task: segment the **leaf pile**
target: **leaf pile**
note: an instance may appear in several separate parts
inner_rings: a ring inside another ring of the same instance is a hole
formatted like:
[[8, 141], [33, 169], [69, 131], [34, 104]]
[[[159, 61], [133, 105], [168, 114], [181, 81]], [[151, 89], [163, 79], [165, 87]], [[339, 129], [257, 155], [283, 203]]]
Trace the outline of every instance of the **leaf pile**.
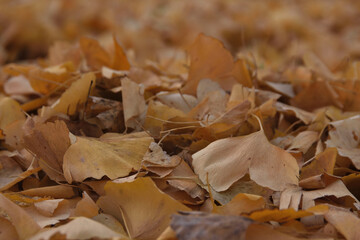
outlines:
[[[46, 1], [16, 4], [0, 1], [0, 24], [2, 32], [0, 54], [1, 71], [0, 76], [0, 239], [244, 239], [248, 240], [267, 239], [360, 239], [360, 185], [360, 80], [358, 6], [356, 1], [335, 1], [297, 2], [292, 5], [287, 1], [255, 1], [239, 3], [235, 1], [170, 1], [166, 3], [155, 0], [152, 6], [145, 7], [141, 4], [88, 1], [60, 1], [53, 5]], [[45, 8], [53, 9], [42, 16], [48, 24], [38, 18], [31, 20], [39, 33], [36, 38], [27, 27], [30, 19]], [[50, 43], [45, 39], [69, 39], [65, 41]], [[188, 19], [178, 14], [191, 10]], [[47, 56], [36, 61], [27, 59], [42, 56], [47, 52]], [[83, 7], [83, 12], [74, 15], [73, 10]], [[113, 20], [120, 8], [123, 15]], [[98, 38], [84, 37], [92, 32]], [[122, 24], [123, 32], [114, 30]], [[2, 5], [17, 12], [5, 11]], [[225, 17], [215, 20], [216, 13]]]

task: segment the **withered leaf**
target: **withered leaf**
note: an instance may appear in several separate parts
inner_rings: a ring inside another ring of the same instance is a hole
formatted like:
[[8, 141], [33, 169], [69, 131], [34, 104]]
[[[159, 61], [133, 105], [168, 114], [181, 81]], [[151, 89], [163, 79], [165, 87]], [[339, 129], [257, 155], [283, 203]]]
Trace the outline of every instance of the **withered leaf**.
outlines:
[[248, 218], [240, 216], [225, 216], [214, 214], [208, 214], [200, 212], [195, 212], [187, 213], [185, 212], [180, 215], [173, 215], [171, 222], [171, 228], [175, 231], [177, 239], [181, 240], [192, 239], [197, 239], [201, 240], [210, 239], [245, 239], [245, 233], [247, 228], [253, 221]]
[[203, 149], [193, 155], [193, 163], [194, 169], [203, 183], [207, 183], [207, 178], [210, 185], [217, 191], [225, 191], [234, 183], [248, 173], [251, 179], [261, 186], [265, 186], [274, 190], [284, 190], [289, 185], [298, 185], [299, 168], [294, 157], [285, 151], [269, 143], [262, 129], [260, 131], [244, 136], [218, 140], [213, 142]]

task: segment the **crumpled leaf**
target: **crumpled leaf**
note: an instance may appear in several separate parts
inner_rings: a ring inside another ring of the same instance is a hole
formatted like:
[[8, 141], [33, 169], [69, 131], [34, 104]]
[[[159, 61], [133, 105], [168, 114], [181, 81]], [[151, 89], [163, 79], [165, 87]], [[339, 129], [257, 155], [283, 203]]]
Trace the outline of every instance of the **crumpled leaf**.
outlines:
[[170, 224], [170, 215], [175, 213], [178, 211], [189, 211], [190, 209], [160, 191], [149, 177], [144, 178], [139, 178], [132, 182], [124, 183], [114, 183], [109, 181], [105, 186], [105, 196], [100, 197], [97, 203], [105, 213], [110, 213], [118, 219], [125, 222], [130, 236], [131, 238], [144, 239], [153, 239], [159, 236], [162, 232]]
[[244, 176], [245, 174], [249, 173], [251, 179], [261, 186], [265, 186], [271, 189], [280, 191], [285, 189], [289, 185], [298, 185], [299, 168], [294, 157], [285, 151], [269, 143], [262, 129], [260, 131], [244, 136], [222, 139], [213, 142], [203, 149], [193, 155], [193, 164], [195, 172], [199, 175], [200, 180], [204, 183], [208, 182], [216, 191], [225, 191], [234, 183]]
[[79, 200], [78, 198], [76, 199], [50, 199], [36, 202], [29, 206], [24, 209], [37, 223], [41, 227], [43, 228], [47, 226], [50, 226], [57, 223], [70, 217], [72, 211], [74, 211], [75, 205]]

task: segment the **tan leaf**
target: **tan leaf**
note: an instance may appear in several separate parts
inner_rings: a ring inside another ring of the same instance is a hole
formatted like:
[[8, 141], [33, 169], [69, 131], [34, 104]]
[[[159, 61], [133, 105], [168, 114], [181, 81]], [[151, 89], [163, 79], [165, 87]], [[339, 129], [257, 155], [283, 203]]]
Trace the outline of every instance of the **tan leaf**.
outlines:
[[4, 98], [0, 98], [0, 138], [4, 137], [2, 133], [7, 126], [19, 120], [24, 120], [25, 116], [18, 102], [17, 102], [11, 98], [7, 97], [2, 97]]
[[328, 213], [326, 214], [325, 215], [325, 219], [330, 223], [348, 240], [355, 240], [360, 238], [360, 230], [359, 228], [360, 220], [357, 216], [350, 212], [343, 209], [330, 209]]
[[231, 90], [232, 85], [239, 81], [244, 81], [245, 84], [251, 84], [247, 77], [242, 77], [248, 73], [242, 62], [235, 63], [231, 54], [219, 40], [200, 33], [189, 51], [191, 65], [190, 65], [188, 81], [183, 89], [184, 93], [195, 95], [199, 81], [205, 78], [208, 78], [219, 83], [225, 90]]
[[241, 178], [248, 172], [251, 179], [261, 186], [265, 186], [274, 190], [284, 190], [289, 185], [298, 185], [299, 168], [294, 157], [285, 151], [269, 143], [263, 131], [259, 131], [245, 136], [223, 139], [215, 141], [203, 149], [193, 155], [193, 163], [194, 169], [203, 183], [207, 183], [207, 176], [210, 185], [217, 191], [225, 191], [234, 183]]
[[122, 91], [122, 98], [123, 102], [124, 116], [125, 126], [135, 129], [139, 129], [139, 123], [143, 122], [141, 115], [145, 114], [146, 108], [145, 100], [143, 94], [139, 85], [132, 81], [127, 78], [121, 79]]
[[83, 198], [78, 202], [74, 211], [73, 215], [78, 217], [81, 216], [89, 218], [91, 218], [97, 215], [98, 215], [99, 209], [95, 202], [92, 199], [86, 192], [83, 192]]
[[94, 73], [89, 72], [85, 74], [79, 79], [72, 84], [62, 95], [51, 107], [55, 112], [63, 113], [70, 115], [74, 115], [80, 106], [86, 102], [89, 94], [94, 87], [96, 78]]
[[324, 173], [333, 174], [333, 170], [335, 165], [336, 160], [337, 152], [336, 148], [326, 148], [325, 151], [316, 156], [316, 157], [310, 164], [306, 166], [301, 169], [301, 176], [300, 174], [301, 179], [303, 179], [320, 174]]
[[257, 210], [263, 209], [265, 206], [265, 199], [261, 196], [250, 194], [242, 193], [238, 193], [230, 202], [223, 206], [214, 206], [214, 212], [217, 213], [225, 215], [240, 215], [246, 213], [250, 213]]
[[64, 181], [63, 172], [63, 158], [65, 153], [70, 145], [69, 131], [66, 125], [63, 121], [57, 121], [54, 123], [50, 122], [46, 123], [38, 123], [31, 129], [29, 133], [24, 136], [24, 144], [27, 149], [31, 152], [35, 154], [40, 159], [39, 164], [42, 168], [48, 175], [52, 179], [56, 181]]
[[115, 216], [120, 220], [123, 219], [128, 229], [131, 238], [144, 239], [153, 239], [159, 236], [162, 232], [170, 224], [170, 216], [178, 211], [189, 211], [190, 209], [160, 191], [150, 178], [139, 178], [134, 181], [126, 183], [114, 183], [109, 181], [105, 186], [105, 196], [100, 197], [97, 203], [104, 211], [106, 213], [110, 213]]
[[79, 217], [64, 225], [46, 230], [39, 233], [29, 239], [30, 240], [50, 240], [55, 234], [59, 234], [66, 237], [68, 239], [77, 239], [82, 240], [94, 238], [106, 238], [110, 239], [116, 237], [123, 239], [127, 239], [127, 237], [122, 235], [119, 233], [114, 231], [107, 227], [102, 224], [88, 218], [83, 217]]
[[14, 226], [16, 230], [20, 240], [24, 240], [29, 238], [35, 234], [40, 230], [40, 226], [20, 207], [8, 199], [2, 194], [0, 194], [0, 208], [9, 218], [11, 222]]
[[130, 69], [130, 65], [128, 60], [124, 51], [118, 42], [118, 41], [115, 35], [113, 36], [114, 48], [114, 52], [112, 62], [112, 68], [116, 70], [128, 70]]
[[331, 125], [335, 127], [329, 131], [329, 139], [325, 142], [328, 147], [336, 147], [340, 156], [347, 157], [349, 158], [357, 169], [360, 169], [360, 150], [358, 146], [360, 142], [360, 136], [357, 135], [360, 133], [360, 116], [356, 116], [343, 120], [332, 122]]
[[91, 177], [97, 179], [107, 176], [111, 179], [127, 176], [132, 170], [136, 171], [140, 169], [141, 162], [150, 145], [153, 140], [151, 137], [126, 137], [126, 135], [121, 138], [110, 140], [109, 139], [101, 141], [97, 139], [78, 137], [75, 143], [71, 145], [64, 155], [64, 162], [63, 167], [66, 180], [70, 183], [74, 181], [79, 182]]
[[106, 66], [110, 67], [111, 66], [111, 62], [109, 54], [103, 49], [97, 40], [91, 38], [83, 37], [80, 40], [80, 44], [81, 50], [83, 53], [85, 57], [88, 66], [93, 69], [99, 70], [102, 66]]

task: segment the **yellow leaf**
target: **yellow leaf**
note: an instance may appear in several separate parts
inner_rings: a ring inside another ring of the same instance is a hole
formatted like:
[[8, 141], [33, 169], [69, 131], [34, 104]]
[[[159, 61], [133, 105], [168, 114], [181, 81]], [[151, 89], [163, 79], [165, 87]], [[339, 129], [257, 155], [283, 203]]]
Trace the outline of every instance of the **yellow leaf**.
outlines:
[[127, 176], [132, 170], [137, 171], [140, 169], [142, 159], [148, 150], [150, 143], [154, 140], [150, 137], [134, 137], [132, 136], [126, 137], [126, 135], [119, 138], [113, 138], [112, 142], [109, 139], [101, 141], [96, 139], [77, 137], [76, 142], [69, 147], [64, 156], [64, 160], [63, 169], [66, 180], [70, 183], [73, 181], [80, 182], [88, 178], [100, 179], [104, 176], [108, 176], [111, 179]]
[[73, 83], [62, 95], [51, 107], [55, 112], [63, 113], [70, 115], [74, 115], [80, 106], [86, 102], [89, 94], [94, 87], [96, 78], [94, 73], [86, 73], [78, 80]]

